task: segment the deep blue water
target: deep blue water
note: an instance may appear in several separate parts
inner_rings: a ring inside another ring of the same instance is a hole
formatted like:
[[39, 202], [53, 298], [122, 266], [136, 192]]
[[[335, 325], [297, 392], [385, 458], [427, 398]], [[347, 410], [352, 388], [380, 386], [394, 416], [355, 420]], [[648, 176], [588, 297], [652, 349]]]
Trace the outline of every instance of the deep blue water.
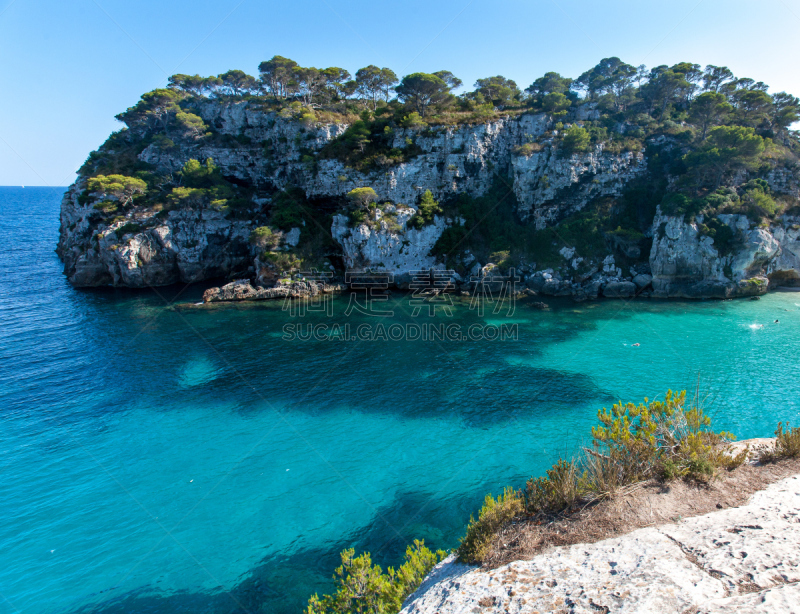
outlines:
[[[290, 319], [279, 303], [192, 308], [205, 287], [174, 287], [151, 290], [76, 290], [66, 282], [55, 254], [61, 188], [0, 188], [0, 612], [38, 613], [298, 612], [311, 592], [328, 590], [339, 551], [347, 547], [370, 550], [378, 561], [392, 564], [415, 536], [435, 547], [452, 548], [485, 494], [542, 473], [559, 454], [568, 454], [584, 442], [598, 409], [618, 399], [635, 400], [697, 385], [716, 424], [743, 437], [771, 435], [777, 421], [800, 419], [800, 293], [775, 293], [759, 301], [554, 303], [546, 313], [520, 304], [512, 317], [488, 314], [483, 318], [460, 302], [451, 321], [466, 326], [484, 321], [518, 324], [518, 341], [286, 341], [281, 328]], [[333, 321], [354, 325], [375, 319], [343, 314], [348, 301], [336, 300]], [[396, 296], [395, 323], [413, 322], [407, 300]], [[309, 314], [303, 322], [330, 321], [320, 314]]]

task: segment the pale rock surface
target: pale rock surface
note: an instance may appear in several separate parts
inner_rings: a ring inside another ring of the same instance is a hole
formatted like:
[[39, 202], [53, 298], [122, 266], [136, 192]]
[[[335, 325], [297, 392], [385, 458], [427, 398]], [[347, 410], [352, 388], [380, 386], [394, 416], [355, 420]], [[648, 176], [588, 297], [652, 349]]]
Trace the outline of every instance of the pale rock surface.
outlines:
[[445, 614], [466, 612], [486, 614], [564, 612], [584, 613], [609, 612], [701, 612], [705, 613], [800, 612], [800, 476], [794, 476], [775, 483], [754, 495], [748, 504], [657, 527], [641, 529], [621, 537], [590, 544], [555, 548], [526, 561], [519, 561], [488, 571], [458, 563], [452, 555], [438, 565], [404, 605], [403, 614]]
[[734, 248], [730, 254], [722, 254], [717, 250], [711, 237], [701, 235], [698, 224], [702, 221], [686, 222], [683, 217], [665, 216], [659, 211], [653, 220], [653, 244], [650, 256], [650, 263], [653, 279], [654, 296], [695, 298], [704, 297], [723, 298], [764, 294], [767, 290], [770, 276], [793, 279], [800, 276], [795, 268], [799, 263], [800, 247], [797, 230], [780, 227], [773, 229], [754, 227], [745, 215], [719, 214], [719, 219], [734, 231]]
[[416, 212], [412, 207], [390, 206], [384, 210], [376, 209], [378, 218], [369, 224], [363, 223], [351, 228], [347, 215], [334, 215], [332, 234], [335, 240], [342, 246], [346, 267], [353, 269], [361, 269], [386, 270], [398, 276], [405, 275], [412, 271], [424, 270], [444, 267], [429, 253], [446, 227], [452, 225], [453, 220], [436, 215], [433, 222], [419, 228], [408, 228], [408, 222]]
[[[252, 263], [249, 236], [252, 229], [247, 222], [226, 219], [223, 213], [208, 209], [200, 211], [188, 210], [171, 211], [165, 218], [157, 218], [154, 213], [143, 212], [111, 224], [99, 232], [95, 241], [90, 235], [89, 217], [94, 213], [90, 205], [81, 206], [77, 202], [77, 190], [73, 187], [63, 197], [73, 206], [62, 206], [61, 220], [62, 228], [74, 225], [72, 231], [62, 235], [57, 251], [65, 263], [65, 272], [72, 283], [78, 286], [111, 285], [133, 287], [159, 286], [177, 282], [195, 282], [211, 277], [227, 275], [236, 270], [245, 270]], [[156, 221], [150, 228], [129, 232], [119, 236], [118, 230], [128, 223], [143, 224]]]
[[248, 279], [236, 280], [221, 287], [210, 288], [204, 292], [203, 299], [204, 303], [251, 300], [267, 300], [291, 298], [313, 297], [323, 294], [330, 294], [343, 291], [344, 287], [340, 284], [330, 284], [319, 281], [299, 280], [280, 283], [273, 287], [253, 287]]
[[551, 145], [529, 156], [517, 156], [512, 159], [512, 173], [514, 190], [518, 200], [518, 214], [523, 221], [532, 216], [537, 228], [543, 228], [551, 225], [559, 219], [582, 209], [588, 201], [598, 196], [618, 195], [627, 182], [647, 169], [643, 153], [626, 152], [618, 154], [605, 153], [601, 144], [593, 151], [564, 157], [560, 156], [555, 147]]

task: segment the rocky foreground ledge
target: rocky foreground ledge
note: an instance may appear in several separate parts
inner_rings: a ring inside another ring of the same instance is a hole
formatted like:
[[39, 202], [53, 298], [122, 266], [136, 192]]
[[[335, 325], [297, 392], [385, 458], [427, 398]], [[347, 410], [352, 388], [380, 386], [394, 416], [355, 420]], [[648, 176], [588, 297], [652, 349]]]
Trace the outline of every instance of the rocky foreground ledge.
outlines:
[[453, 554], [437, 566], [414, 594], [406, 602], [401, 614], [497, 613], [566, 612], [572, 613], [633, 612], [661, 613], [800, 612], [800, 474], [783, 479], [754, 494], [746, 505], [679, 520], [675, 523], [637, 530], [624, 536], [595, 543], [555, 548], [526, 561], [516, 561], [490, 571], [458, 563]]

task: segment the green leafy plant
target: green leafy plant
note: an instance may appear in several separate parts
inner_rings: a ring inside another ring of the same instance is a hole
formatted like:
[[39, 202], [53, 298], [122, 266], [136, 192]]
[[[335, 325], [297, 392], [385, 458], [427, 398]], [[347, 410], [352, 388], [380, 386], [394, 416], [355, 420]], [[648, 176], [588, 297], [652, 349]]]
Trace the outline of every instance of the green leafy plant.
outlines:
[[[735, 438], [730, 433], [712, 431], [710, 419], [699, 406], [687, 406], [686, 391], [677, 394], [669, 390], [663, 400], [645, 401], [641, 404], [615, 403], [610, 410], [604, 408], [597, 413], [600, 424], [592, 428], [592, 444], [579, 459], [559, 460], [542, 477], [529, 479], [524, 495], [509, 486], [497, 500], [488, 494], [477, 519], [472, 518], [458, 551], [461, 560], [471, 563], [483, 562], [490, 552], [494, 537], [502, 527], [524, 511], [528, 515], [545, 517], [567, 513], [576, 506], [611, 497], [626, 487], [651, 479], [670, 480], [680, 478], [703, 482], [710, 480], [721, 470], [734, 470], [746, 460], [748, 449], [733, 454], [727, 444]], [[787, 448], [800, 451], [800, 429], [795, 429], [794, 439], [786, 438]]]
[[262, 249], [271, 249], [277, 247], [279, 240], [279, 236], [268, 226], [254, 228], [249, 237], [250, 243]]
[[776, 441], [774, 449], [763, 453], [760, 458], [760, 462], [774, 462], [781, 459], [800, 457], [800, 427], [791, 428], [789, 423], [785, 424], [786, 428], [784, 432], [784, 424], [780, 422], [775, 432]]
[[140, 224], [129, 222], [116, 229], [116, 234], [120, 239], [127, 234], [133, 234], [138, 233], [142, 228]]
[[434, 198], [430, 190], [426, 190], [423, 194], [416, 212], [408, 222], [409, 227], [418, 229], [428, 224], [433, 223], [435, 216], [442, 213], [442, 209]]
[[134, 198], [138, 195], [145, 193], [147, 186], [146, 182], [138, 178], [115, 174], [113, 175], [99, 175], [88, 180], [88, 190], [103, 197], [111, 196], [119, 200], [119, 204], [123, 207], [132, 203]]
[[486, 496], [477, 520], [471, 517], [466, 533], [459, 546], [458, 551], [459, 559], [467, 563], [477, 563], [483, 560], [489, 553], [492, 541], [497, 531], [505, 524], [524, 510], [524, 498], [521, 493], [508, 486], [496, 499], [490, 494]]
[[403, 602], [422, 582], [424, 578], [436, 564], [444, 558], [445, 554], [442, 550], [434, 552], [426, 547], [423, 541], [416, 540], [406, 550], [404, 561], [397, 570], [390, 566], [385, 574], [379, 565], [373, 564], [369, 552], [356, 556], [354, 549], [347, 549], [341, 553], [342, 565], [335, 570], [336, 591], [332, 594], [320, 597], [316, 594], [310, 598], [305, 614], [386, 614], [398, 612]]
[[565, 130], [561, 143], [562, 152], [566, 155], [587, 151], [591, 142], [591, 138], [589, 132], [581, 126], [573, 125]]
[[568, 461], [561, 459], [552, 468], [546, 471], [546, 476], [528, 480], [526, 491], [526, 508], [531, 513], [559, 511], [570, 507], [581, 497], [580, 469], [573, 460]]
[[348, 192], [347, 197], [356, 207], [365, 207], [377, 201], [378, 197], [374, 189], [370, 187], [358, 187], [360, 188], [355, 188]]

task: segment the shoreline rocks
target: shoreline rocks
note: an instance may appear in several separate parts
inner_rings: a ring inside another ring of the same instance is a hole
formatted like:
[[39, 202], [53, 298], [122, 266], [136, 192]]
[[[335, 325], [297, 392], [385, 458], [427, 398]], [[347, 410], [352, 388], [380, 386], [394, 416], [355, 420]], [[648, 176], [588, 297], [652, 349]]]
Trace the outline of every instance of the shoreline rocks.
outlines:
[[221, 287], [216, 287], [206, 290], [203, 295], [203, 303], [234, 301], [270, 300], [290, 298], [296, 298], [313, 297], [322, 294], [331, 294], [343, 292], [345, 288], [344, 284], [330, 283], [331, 284], [305, 280], [286, 282], [281, 282], [276, 286], [268, 288], [257, 286], [252, 286], [248, 278], [231, 282]]

